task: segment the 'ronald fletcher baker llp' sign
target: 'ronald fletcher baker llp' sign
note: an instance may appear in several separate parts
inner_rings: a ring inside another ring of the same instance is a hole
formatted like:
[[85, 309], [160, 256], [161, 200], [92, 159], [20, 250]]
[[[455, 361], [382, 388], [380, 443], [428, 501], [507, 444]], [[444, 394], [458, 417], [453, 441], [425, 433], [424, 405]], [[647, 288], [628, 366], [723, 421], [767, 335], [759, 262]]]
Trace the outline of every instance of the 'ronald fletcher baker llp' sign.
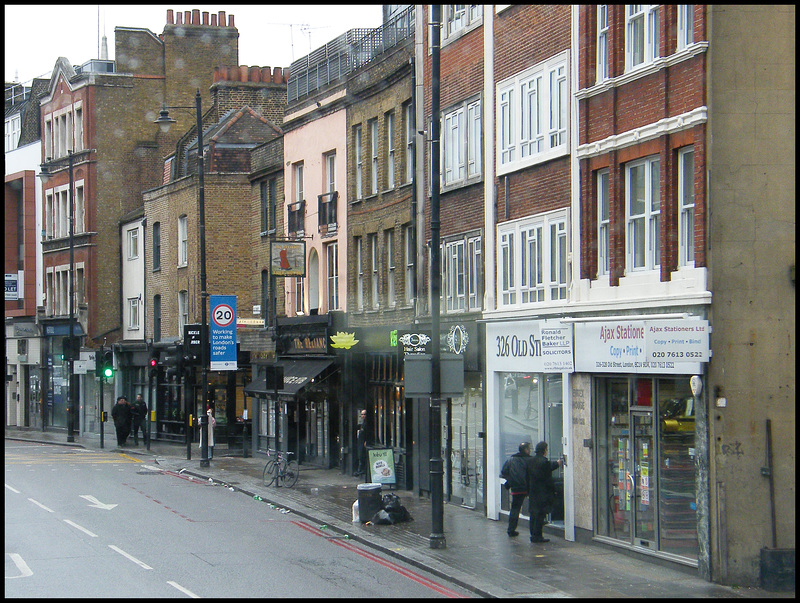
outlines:
[[237, 365], [236, 296], [210, 295], [211, 321], [209, 326], [210, 370], [237, 370]]

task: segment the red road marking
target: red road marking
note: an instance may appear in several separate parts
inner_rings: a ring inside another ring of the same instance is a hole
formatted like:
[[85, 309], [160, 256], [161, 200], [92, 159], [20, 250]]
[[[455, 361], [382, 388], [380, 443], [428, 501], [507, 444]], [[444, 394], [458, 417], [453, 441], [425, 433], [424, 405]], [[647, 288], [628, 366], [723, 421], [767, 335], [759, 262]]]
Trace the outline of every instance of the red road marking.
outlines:
[[[329, 541], [350, 551], [368, 559], [402, 575], [419, 584], [429, 588], [449, 598], [467, 598], [465, 595], [458, 593], [432, 581], [414, 572], [376, 555], [357, 547], [354, 543], [337, 539], [329, 539]], [[297, 521], [292, 521], [293, 524], [318, 536], [324, 537], [327, 535], [324, 532], [303, 522]]]

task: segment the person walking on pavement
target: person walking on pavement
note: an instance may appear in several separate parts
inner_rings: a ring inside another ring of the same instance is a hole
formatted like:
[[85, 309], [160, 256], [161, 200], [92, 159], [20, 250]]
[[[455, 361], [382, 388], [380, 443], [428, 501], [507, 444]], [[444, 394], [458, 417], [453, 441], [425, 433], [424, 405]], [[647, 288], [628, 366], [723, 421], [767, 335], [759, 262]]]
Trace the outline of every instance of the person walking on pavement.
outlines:
[[518, 448], [518, 452], [511, 456], [504, 465], [500, 475], [507, 480], [505, 486], [510, 492], [512, 499], [507, 532], [509, 537], [516, 537], [519, 533], [516, 529], [518, 524], [519, 516], [524, 501], [529, 491], [529, 480], [528, 463], [530, 458], [530, 442], [522, 442]]
[[112, 409], [111, 415], [115, 425], [117, 440], [119, 447], [125, 446], [131, 427], [131, 407], [124, 395], [117, 398], [116, 403]]
[[143, 442], [146, 446], [147, 442], [146, 420], [147, 414], [147, 406], [143, 399], [142, 394], [138, 394], [132, 407], [131, 412], [132, 425], [134, 441], [134, 445], [138, 447], [138, 433], [141, 428]]
[[353, 476], [360, 476], [365, 475], [367, 462], [367, 409], [361, 409], [357, 428], [356, 439], [356, 445], [358, 464], [357, 469]]
[[552, 461], [547, 460], [548, 444], [542, 440], [535, 446], [535, 455], [528, 460], [529, 488], [530, 540], [534, 543], [542, 543], [549, 542], [549, 539], [544, 538], [542, 533], [545, 517], [550, 511], [555, 498], [555, 486], [551, 472], [562, 466], [562, 460]]

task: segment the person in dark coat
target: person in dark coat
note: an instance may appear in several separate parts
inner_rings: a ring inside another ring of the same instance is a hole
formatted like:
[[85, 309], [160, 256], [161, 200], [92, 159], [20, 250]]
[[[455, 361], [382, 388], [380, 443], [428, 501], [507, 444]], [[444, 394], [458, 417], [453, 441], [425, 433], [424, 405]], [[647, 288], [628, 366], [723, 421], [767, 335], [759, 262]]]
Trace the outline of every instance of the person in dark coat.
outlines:
[[542, 533], [545, 517], [550, 511], [555, 498], [555, 485], [551, 472], [563, 465], [561, 459], [552, 462], [547, 459], [548, 446], [546, 442], [542, 441], [535, 446], [535, 455], [528, 460], [529, 480], [529, 505], [531, 542], [538, 543], [549, 542], [549, 539], [544, 538]]
[[138, 447], [138, 433], [141, 428], [143, 442], [147, 444], [146, 418], [147, 414], [147, 406], [143, 399], [142, 394], [138, 394], [132, 407], [131, 412], [132, 425], [134, 441], [134, 445]]
[[367, 466], [367, 441], [368, 437], [367, 414], [367, 410], [363, 408], [360, 412], [356, 436], [356, 448], [358, 463], [357, 469], [354, 475], [359, 476], [365, 475]]
[[522, 507], [529, 490], [528, 467], [531, 443], [523, 441], [518, 448], [518, 452], [511, 456], [504, 465], [501, 474], [506, 480], [506, 486], [512, 498], [507, 532], [509, 537], [516, 537], [519, 533], [516, 529], [518, 524], [519, 516]]
[[126, 441], [131, 429], [131, 407], [124, 395], [117, 398], [116, 403], [112, 409], [111, 415], [115, 425], [118, 445], [119, 446], [126, 446]]

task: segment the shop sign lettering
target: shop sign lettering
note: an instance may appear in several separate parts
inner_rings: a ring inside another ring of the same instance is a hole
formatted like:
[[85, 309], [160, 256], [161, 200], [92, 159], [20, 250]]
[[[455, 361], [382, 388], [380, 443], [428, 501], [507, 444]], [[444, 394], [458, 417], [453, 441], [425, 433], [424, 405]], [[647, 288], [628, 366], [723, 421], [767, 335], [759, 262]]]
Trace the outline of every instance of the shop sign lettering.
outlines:
[[544, 372], [573, 372], [572, 333], [572, 326], [538, 321], [493, 324], [487, 326], [487, 341], [489, 360], [498, 363], [498, 370], [513, 370], [529, 372], [537, 371]]

